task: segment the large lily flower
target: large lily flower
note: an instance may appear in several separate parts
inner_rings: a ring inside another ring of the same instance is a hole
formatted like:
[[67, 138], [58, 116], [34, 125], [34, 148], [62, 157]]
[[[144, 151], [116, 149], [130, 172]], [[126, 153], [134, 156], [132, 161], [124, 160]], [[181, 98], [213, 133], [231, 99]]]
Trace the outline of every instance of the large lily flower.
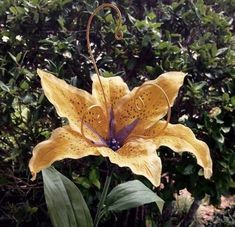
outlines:
[[176, 152], [191, 152], [196, 158], [198, 163], [204, 170], [204, 174], [205, 178], [210, 178], [212, 174], [212, 162], [208, 147], [205, 143], [197, 139], [192, 131], [188, 128], [179, 124], [171, 124], [162, 119], [167, 114], [169, 106], [172, 106], [180, 88], [182, 86], [185, 74], [181, 72], [170, 72], [160, 75], [157, 79], [145, 82], [143, 85], [130, 91], [128, 87], [120, 77], [105, 78], [94, 75], [93, 80], [92, 94], [80, 89], [76, 88], [57, 78], [53, 75], [42, 70], [38, 70], [44, 92], [46, 96], [55, 107], [58, 114], [62, 117], [66, 117], [69, 121], [69, 125], [55, 129], [49, 139], [40, 143], [34, 148], [32, 157], [29, 166], [34, 179], [37, 173], [51, 165], [53, 162], [67, 158], [78, 159], [90, 155], [108, 157], [111, 162], [121, 167], [129, 167], [133, 173], [144, 176], [155, 186], [159, 186], [161, 174], [161, 161], [156, 152], [160, 146], [167, 146]]

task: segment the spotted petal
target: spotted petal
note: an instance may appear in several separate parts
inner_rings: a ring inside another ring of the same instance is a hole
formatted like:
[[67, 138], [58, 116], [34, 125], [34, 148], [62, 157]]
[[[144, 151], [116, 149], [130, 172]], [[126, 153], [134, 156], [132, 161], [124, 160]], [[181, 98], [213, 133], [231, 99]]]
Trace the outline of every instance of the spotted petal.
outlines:
[[127, 143], [121, 148], [116, 152], [106, 149], [107, 150], [101, 149], [99, 150], [100, 154], [105, 157], [108, 157], [112, 163], [114, 163], [121, 167], [129, 167], [132, 171], [132, 172], [136, 174], [145, 176], [151, 183], [157, 187], [160, 183], [161, 169], [162, 168], [160, 159], [156, 153], [156, 145], [149, 141], [141, 139], [139, 139]]
[[[64, 81], [47, 72], [38, 69], [37, 72], [41, 79], [42, 86], [46, 96], [50, 102], [54, 105], [58, 114], [62, 117], [66, 117], [69, 121], [70, 126], [75, 130], [80, 131], [81, 119], [85, 112], [85, 118], [86, 116], [85, 122], [94, 129], [101, 135], [103, 136], [107, 135], [108, 126], [107, 122], [107, 118], [105, 114], [98, 108], [94, 108], [86, 113], [87, 108], [93, 105], [96, 105], [96, 101], [90, 94], [85, 91], [72, 86], [68, 84]], [[87, 136], [94, 137], [95, 135], [89, 130], [85, 130]], [[96, 118], [99, 117], [99, 119]], [[99, 126], [102, 125], [102, 127]]]
[[[129, 93], [129, 89], [127, 85], [123, 80], [121, 77], [117, 76], [113, 77], [105, 78], [101, 76], [100, 78], [107, 102], [109, 106], [111, 105], [112, 107], [115, 106], [115, 105], [119, 99]], [[102, 90], [101, 85], [100, 85], [98, 76], [96, 74], [92, 76], [93, 83], [92, 90], [92, 94], [97, 100], [100, 104], [104, 105], [104, 99]]]
[[47, 140], [38, 144], [33, 151], [33, 155], [29, 163], [29, 167], [34, 179], [37, 173], [43, 169], [49, 167], [53, 162], [67, 158], [78, 159], [90, 155], [100, 155], [97, 152], [97, 147], [90, 144], [82, 138], [80, 134], [73, 130], [68, 126], [58, 128], [54, 130], [50, 138]]
[[135, 129], [141, 133], [142, 129], [146, 128], [166, 115], [168, 108], [168, 104], [166, 98], [161, 90], [164, 90], [169, 100], [170, 105], [172, 106], [177, 95], [180, 87], [182, 86], [184, 80], [185, 74], [181, 72], [169, 72], [161, 75], [155, 80], [145, 82], [140, 88], [136, 88], [129, 93], [118, 101], [115, 109], [114, 110], [115, 117], [117, 124], [117, 130], [119, 130], [132, 122], [136, 119], [140, 119], [139, 127]]
[[185, 151], [190, 152], [195, 155], [198, 164], [204, 168], [204, 174], [205, 178], [210, 178], [212, 174], [212, 161], [210, 156], [210, 152], [207, 144], [202, 141], [197, 139], [191, 129], [187, 127], [180, 124], [168, 124], [167, 128], [163, 131], [161, 130], [165, 123], [163, 120], [146, 131], [144, 135], [151, 136], [153, 141], [156, 145], [158, 147], [162, 146], [166, 146], [170, 148], [176, 152], [183, 152]]

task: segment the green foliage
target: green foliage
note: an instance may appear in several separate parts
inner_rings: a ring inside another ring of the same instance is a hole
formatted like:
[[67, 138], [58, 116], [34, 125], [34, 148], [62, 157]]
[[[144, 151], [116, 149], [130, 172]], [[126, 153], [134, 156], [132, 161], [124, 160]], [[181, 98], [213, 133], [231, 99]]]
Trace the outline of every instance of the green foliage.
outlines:
[[71, 227], [75, 226], [80, 227], [92, 227], [93, 225], [91, 216], [88, 208], [85, 202], [81, 193], [74, 183], [60, 173], [53, 167], [48, 168], [43, 170], [42, 173], [43, 174], [44, 190], [45, 197], [50, 217], [54, 227], [61, 227], [66, 226]]
[[[167, 203], [173, 200], [173, 194], [185, 187], [198, 199], [203, 198], [206, 193], [211, 196], [211, 202], [218, 203], [221, 194], [233, 193], [235, 185], [234, 181], [235, 167], [234, 146], [235, 70], [235, 62], [234, 13], [235, 6], [233, 0], [187, 1], [129, 1], [121, 0], [116, 2], [122, 11], [125, 22], [123, 26], [124, 40], [118, 41], [114, 39], [114, 17], [106, 10], [96, 17], [92, 26], [91, 39], [94, 45], [98, 67], [103, 71], [105, 76], [121, 75], [131, 88], [141, 84], [144, 80], [155, 78], [163, 72], [173, 70], [181, 70], [189, 74], [174, 106], [172, 123], [180, 122], [192, 128], [199, 138], [203, 140], [209, 145], [213, 161], [213, 176], [211, 181], [204, 179], [193, 157], [187, 154], [177, 155], [163, 147], [159, 152], [163, 163], [162, 188], [156, 190]], [[85, 2], [66, 0], [53, 1], [37, 0], [24, 1], [2, 0], [0, 4], [0, 167], [0, 191], [1, 197], [0, 224], [4, 226], [15, 224], [22, 226], [37, 224], [37, 226], [48, 226], [49, 220], [46, 214], [41, 175], [35, 183], [30, 182], [30, 174], [27, 167], [32, 148], [39, 142], [48, 138], [52, 130], [65, 123], [64, 119], [59, 118], [54, 108], [43, 95], [39, 79], [36, 75], [36, 68], [45, 68], [77, 87], [90, 91], [91, 87], [90, 75], [94, 70], [89, 60], [86, 47], [85, 32], [88, 17], [101, 1], [90, 0]], [[85, 161], [67, 160], [57, 164], [58, 168], [80, 186], [93, 216], [105, 176], [106, 167], [101, 159], [92, 159], [86, 158]], [[118, 168], [113, 186], [125, 180], [134, 179], [127, 170]], [[155, 220], [157, 212], [155, 208], [150, 209], [143, 207], [146, 218]], [[113, 220], [114, 216], [108, 216], [107, 223]], [[121, 213], [120, 218], [130, 213]]]
[[75, 183], [80, 185], [87, 189], [92, 188], [90, 187], [95, 186], [99, 189], [100, 189], [100, 185], [99, 176], [100, 175], [98, 170], [93, 167], [92, 167], [87, 171], [89, 171], [88, 175], [83, 177], [81, 177], [78, 175], [74, 173], [73, 174], [73, 180]]
[[155, 202], [157, 205], [160, 211], [162, 211], [163, 206], [164, 202], [161, 198], [158, 197], [156, 193], [155, 193], [138, 180], [132, 180], [134, 181], [130, 181], [120, 184], [114, 188], [112, 190], [108, 195], [105, 204], [105, 210], [110, 211], [119, 211], [126, 210], [131, 208], [136, 207], [153, 202]]

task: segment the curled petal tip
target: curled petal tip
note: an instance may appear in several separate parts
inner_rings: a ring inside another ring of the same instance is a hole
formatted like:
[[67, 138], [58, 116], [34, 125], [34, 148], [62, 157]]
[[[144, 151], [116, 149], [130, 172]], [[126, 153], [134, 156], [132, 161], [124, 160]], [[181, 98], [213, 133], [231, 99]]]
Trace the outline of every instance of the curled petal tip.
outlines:
[[51, 74], [49, 72], [42, 70], [38, 68], [37, 69], [37, 73], [40, 78], [43, 79], [43, 78], [51, 76]]
[[204, 171], [204, 175], [206, 179], [210, 179], [212, 175], [212, 169], [210, 168], [205, 168]]
[[37, 74], [40, 76], [43, 72], [44, 71], [38, 68], [37, 69]]
[[35, 172], [31, 172], [32, 178], [29, 180], [34, 181], [35, 181], [36, 177], [37, 174]]

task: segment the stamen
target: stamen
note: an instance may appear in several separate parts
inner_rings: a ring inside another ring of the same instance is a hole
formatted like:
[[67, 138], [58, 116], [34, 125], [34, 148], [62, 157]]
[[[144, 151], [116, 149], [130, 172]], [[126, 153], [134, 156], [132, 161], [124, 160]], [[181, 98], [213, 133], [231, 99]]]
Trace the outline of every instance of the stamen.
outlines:
[[[169, 99], [166, 93], [162, 87], [156, 84], [152, 83], [149, 82], [144, 84], [140, 87], [137, 90], [134, 97], [135, 101], [135, 106], [138, 111], [142, 111], [145, 106], [144, 101], [141, 96], [138, 96], [139, 93], [142, 88], [148, 86], [152, 86], [156, 88], [161, 91], [164, 96], [168, 106], [167, 117], [166, 123], [162, 129], [160, 131], [159, 129], [158, 135], [163, 132], [169, 123], [171, 115], [171, 108]], [[130, 137], [129, 136], [128, 140], [131, 138], [136, 138], [134, 137], [143, 138], [151, 138], [151, 136], [138, 135], [134, 135]], [[140, 106], [143, 108], [140, 108], [137, 102], [138, 98], [140, 100], [142, 105]], [[156, 122], [157, 123], [160, 121]]]
[[[93, 105], [88, 108], [87, 109], [84, 113], [81, 119], [81, 134], [86, 141], [90, 144], [94, 145], [94, 144], [98, 146], [107, 146], [105, 139], [97, 132], [96, 131], [92, 126], [87, 123], [85, 123], [85, 118], [86, 114], [92, 109], [96, 108], [100, 108], [102, 112], [102, 107], [98, 105]], [[90, 139], [87, 138], [84, 132], [84, 123], [86, 126], [86, 127], [100, 139], [100, 143], [95, 142], [90, 140]], [[100, 119], [100, 114], [97, 115], [97, 120]], [[100, 122], [102, 121], [98, 121], [98, 124], [102, 123]], [[102, 125], [101, 127], [103, 127]]]
[[114, 138], [115, 134], [115, 126], [114, 113], [112, 108], [110, 108], [109, 121], [109, 137], [107, 138]]
[[105, 3], [96, 8], [89, 18], [87, 26], [86, 35], [87, 45], [88, 51], [97, 75], [101, 88], [105, 104], [106, 111], [107, 117], [108, 115], [108, 105], [104, 90], [100, 77], [100, 73], [95, 61], [94, 57], [92, 53], [90, 42], [90, 29], [92, 20], [95, 15], [101, 10], [105, 8], [113, 8], [116, 12], [118, 16], [117, 25], [115, 31], [115, 37], [118, 41], [119, 40], [123, 38], [123, 34], [121, 30], [122, 20], [122, 16], [120, 11], [116, 5], [109, 3]]
[[124, 127], [118, 132], [117, 133], [115, 137], [119, 142], [122, 146], [123, 145], [128, 137], [135, 128], [139, 122], [139, 119], [135, 119], [135, 120], [128, 125], [127, 125]]
[[[91, 49], [90, 38], [90, 29], [93, 18], [99, 11], [105, 8], [113, 8], [116, 12], [118, 16], [118, 18], [116, 22], [117, 25], [115, 31], [115, 37], [117, 40], [121, 40], [123, 38], [123, 34], [121, 30], [122, 22], [122, 16], [120, 11], [116, 5], [109, 3], [104, 3], [95, 9], [93, 13], [91, 15], [88, 20], [86, 32], [86, 36], [88, 52], [92, 61], [96, 74], [97, 74], [105, 104], [106, 115], [108, 118], [108, 112], [109, 114], [108, 108], [107, 97], [106, 99], [104, 88], [101, 81], [99, 69], [98, 68]], [[98, 105], [94, 105], [87, 108], [87, 109], [84, 113], [81, 119], [81, 134], [86, 141], [91, 144], [94, 144], [102, 146], [107, 146], [107, 144], [104, 138], [96, 132], [96, 130], [91, 127], [88, 123], [85, 123], [85, 117], [88, 112], [89, 111], [94, 108], [100, 108], [102, 111], [102, 107]], [[94, 142], [87, 138], [84, 132], [84, 124], [85, 124], [87, 128], [99, 138], [101, 143]], [[98, 114], [97, 117], [97, 123], [100, 124], [101, 122], [100, 118], [100, 114]]]
[[[135, 106], [138, 111], [141, 111], [144, 107], [144, 102], [142, 98], [142, 97], [139, 96], [137, 100], [136, 98], [135, 100]], [[138, 101], [138, 99], [139, 99], [142, 107], [139, 107], [139, 105], [137, 101]]]

